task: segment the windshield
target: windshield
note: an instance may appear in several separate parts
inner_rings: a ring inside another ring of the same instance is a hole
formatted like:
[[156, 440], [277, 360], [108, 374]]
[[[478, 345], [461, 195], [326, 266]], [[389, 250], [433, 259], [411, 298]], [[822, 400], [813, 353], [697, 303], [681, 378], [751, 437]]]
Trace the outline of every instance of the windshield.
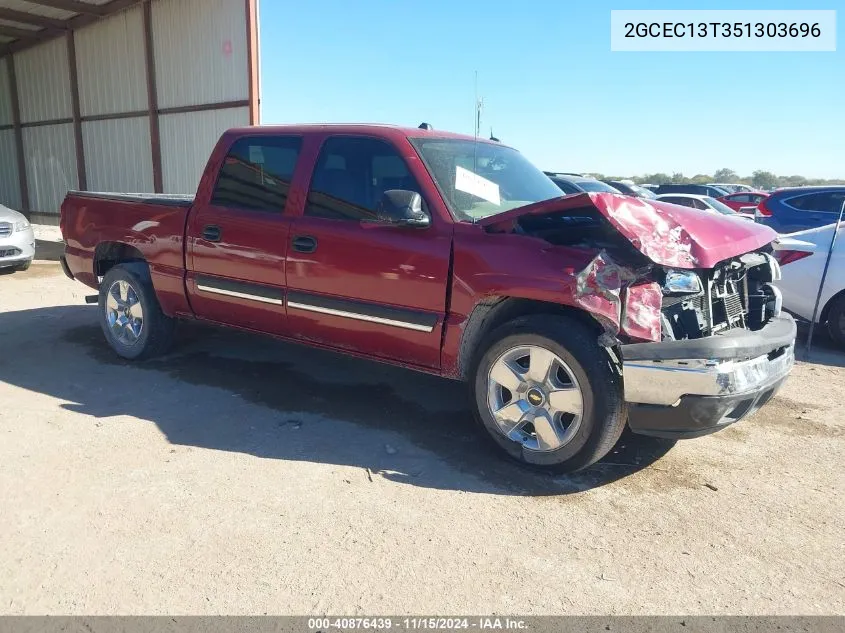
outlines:
[[426, 165], [452, 214], [460, 221], [474, 221], [535, 202], [560, 197], [563, 193], [549, 178], [514, 149], [490, 143], [459, 139], [410, 138], [410, 140]]
[[585, 179], [583, 180], [577, 180], [573, 182], [584, 191], [593, 192], [621, 193], [620, 190], [606, 183], [596, 180]]
[[705, 197], [704, 199], [707, 204], [712, 208], [722, 214], [727, 215], [734, 215], [735, 211], [726, 205], [719, 201], [711, 197]]

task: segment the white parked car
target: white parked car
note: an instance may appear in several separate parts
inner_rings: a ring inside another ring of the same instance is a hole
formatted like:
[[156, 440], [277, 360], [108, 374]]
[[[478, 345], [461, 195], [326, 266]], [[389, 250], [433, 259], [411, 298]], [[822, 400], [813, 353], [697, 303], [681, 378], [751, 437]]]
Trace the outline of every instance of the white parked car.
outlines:
[[694, 194], [669, 193], [656, 196], [656, 200], [680, 205], [737, 218], [754, 221], [752, 216], [739, 213], [735, 211], [723, 203], [709, 196]]
[[35, 253], [35, 241], [33, 229], [24, 215], [0, 204], [0, 271], [11, 269], [20, 271], [28, 269]]
[[[780, 288], [783, 298], [783, 308], [807, 320], [811, 320], [824, 267], [835, 225], [824, 226], [781, 236], [775, 243], [775, 256], [781, 264], [782, 278], [776, 285]], [[818, 324], [827, 326], [831, 336], [838, 345], [845, 347], [845, 222], [839, 231], [819, 304]]]

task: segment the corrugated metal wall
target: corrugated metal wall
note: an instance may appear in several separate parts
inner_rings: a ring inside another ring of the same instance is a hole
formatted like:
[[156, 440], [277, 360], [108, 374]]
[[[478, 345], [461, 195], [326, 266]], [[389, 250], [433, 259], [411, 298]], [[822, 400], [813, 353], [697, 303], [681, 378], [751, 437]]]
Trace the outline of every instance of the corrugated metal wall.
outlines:
[[9, 81], [8, 64], [8, 59], [0, 59], [0, 126], [12, 124], [12, 115], [11, 92]]
[[[13, 129], [0, 129], [0, 204], [12, 208], [21, 208], [21, 198], [15, 140], [15, 134]], [[12, 108], [7, 59], [0, 59], [0, 126], [10, 125], [12, 121]]]
[[[163, 192], [194, 193], [210, 151], [225, 128], [250, 124], [250, 108], [243, 103], [257, 103], [250, 93], [249, 39], [247, 29], [248, 0], [152, 0], [149, 9], [157, 99], [152, 111], [147, 87], [145, 8], [142, 4], [73, 32], [80, 118], [74, 119], [68, 37], [61, 37], [14, 54], [24, 154], [23, 170], [18, 164], [6, 59], [0, 59], [0, 203], [57, 218], [59, 206], [68, 189], [78, 188], [80, 177], [77, 162], [76, 130], [80, 131], [83, 174], [88, 190], [138, 192], [154, 192], [159, 172]], [[159, 118], [160, 173], [156, 168], [150, 111]], [[63, 20], [74, 14], [46, 8], [44, 13]], [[21, 200], [21, 170], [26, 176], [29, 200]], [[197, 107], [202, 111], [168, 112], [171, 108]]]
[[59, 38], [15, 55], [15, 61], [21, 117], [23, 123], [69, 118], [72, 116], [69, 70], [66, 39]]
[[248, 125], [249, 121], [248, 107], [190, 113], [163, 115], [160, 120], [161, 128], [164, 189], [165, 193], [194, 193], [210, 153], [222, 132], [229, 128]]
[[150, 192], [153, 188], [153, 176], [148, 116], [135, 118], [84, 122], [82, 126], [88, 189], [96, 191], [133, 192]]
[[78, 32], [76, 36], [76, 52], [78, 73], [81, 116], [99, 115], [146, 110], [148, 105], [145, 63], [144, 35], [142, 20], [142, 9], [138, 7], [97, 23]]
[[14, 131], [9, 129], [0, 131], [0, 204], [17, 210], [22, 207], [15, 142]]
[[56, 213], [67, 191], [78, 187], [75, 143], [72, 124], [65, 124], [23, 128], [23, 138], [31, 211], [46, 214]]
[[[243, 2], [228, 0], [162, 0], [152, 5], [155, 59], [159, 102], [162, 108], [239, 100], [244, 99], [248, 92], [248, 74], [243, 71], [247, 66], [246, 22]], [[186, 60], [181, 64], [168, 63], [174, 59]]]

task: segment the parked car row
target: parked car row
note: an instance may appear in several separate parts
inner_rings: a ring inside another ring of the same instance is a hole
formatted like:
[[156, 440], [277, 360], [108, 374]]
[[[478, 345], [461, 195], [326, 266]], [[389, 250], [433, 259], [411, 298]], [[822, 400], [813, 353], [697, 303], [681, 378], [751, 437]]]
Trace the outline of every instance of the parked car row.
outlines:
[[553, 172], [545, 172], [566, 195], [584, 191], [620, 193], [641, 198], [658, 199], [663, 201], [722, 214], [755, 219], [759, 223], [770, 227], [782, 234], [820, 227], [833, 223], [845, 198], [845, 185], [784, 188], [771, 192], [757, 191], [746, 185], [721, 183], [702, 184], [676, 183], [637, 185], [630, 181], [610, 180], [601, 181], [581, 174]]
[[[652, 189], [637, 185], [631, 181], [617, 180], [599, 180], [580, 174], [557, 172], [543, 172], [566, 194], [573, 194], [583, 192], [601, 192], [618, 193], [644, 199], [652, 199], [729, 216], [744, 217], [751, 220], [756, 206], [750, 202], [751, 198], [761, 196], [758, 192], [746, 193], [731, 193], [712, 185], [678, 184], [668, 184], [656, 186]], [[745, 210], [746, 215], [741, 215], [740, 210]]]

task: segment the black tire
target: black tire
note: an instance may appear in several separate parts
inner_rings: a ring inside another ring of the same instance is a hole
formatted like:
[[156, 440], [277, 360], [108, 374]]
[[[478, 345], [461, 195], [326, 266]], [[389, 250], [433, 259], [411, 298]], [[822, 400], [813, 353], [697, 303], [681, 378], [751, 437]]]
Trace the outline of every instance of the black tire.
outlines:
[[[564, 316], [546, 315], [532, 315], [518, 318], [501, 326], [486, 337], [471, 369], [470, 384], [476, 420], [500, 449], [522, 464], [556, 472], [572, 472], [588, 467], [606, 455], [616, 443], [625, 427], [627, 416], [622, 378], [608, 352], [598, 345], [596, 333], [579, 322]], [[556, 450], [531, 450], [518, 441], [511, 439], [499, 428], [488, 405], [488, 377], [492, 366], [502, 355], [515, 348], [526, 345], [541, 347], [552, 352], [567, 364], [580, 388], [583, 409], [580, 424], [566, 443]]]
[[828, 311], [827, 318], [827, 326], [829, 334], [835, 343], [840, 347], [845, 348], [845, 295], [840, 295], [833, 300]]
[[13, 269], [18, 272], [23, 272], [29, 269], [31, 265], [32, 261], [33, 260], [28, 260], [23, 263], [18, 265]]
[[[114, 266], [106, 274], [101, 283], [98, 303], [100, 324], [107, 341], [114, 351], [121, 357], [132, 360], [146, 359], [165, 353], [171, 344], [175, 327], [175, 320], [167, 316], [162, 312], [150, 280], [147, 265], [142, 263], [128, 263]], [[108, 322], [106, 304], [110, 288], [118, 281], [124, 281], [129, 284], [137, 298], [143, 312], [143, 322], [137, 339], [132, 343], [127, 343], [119, 339]]]

